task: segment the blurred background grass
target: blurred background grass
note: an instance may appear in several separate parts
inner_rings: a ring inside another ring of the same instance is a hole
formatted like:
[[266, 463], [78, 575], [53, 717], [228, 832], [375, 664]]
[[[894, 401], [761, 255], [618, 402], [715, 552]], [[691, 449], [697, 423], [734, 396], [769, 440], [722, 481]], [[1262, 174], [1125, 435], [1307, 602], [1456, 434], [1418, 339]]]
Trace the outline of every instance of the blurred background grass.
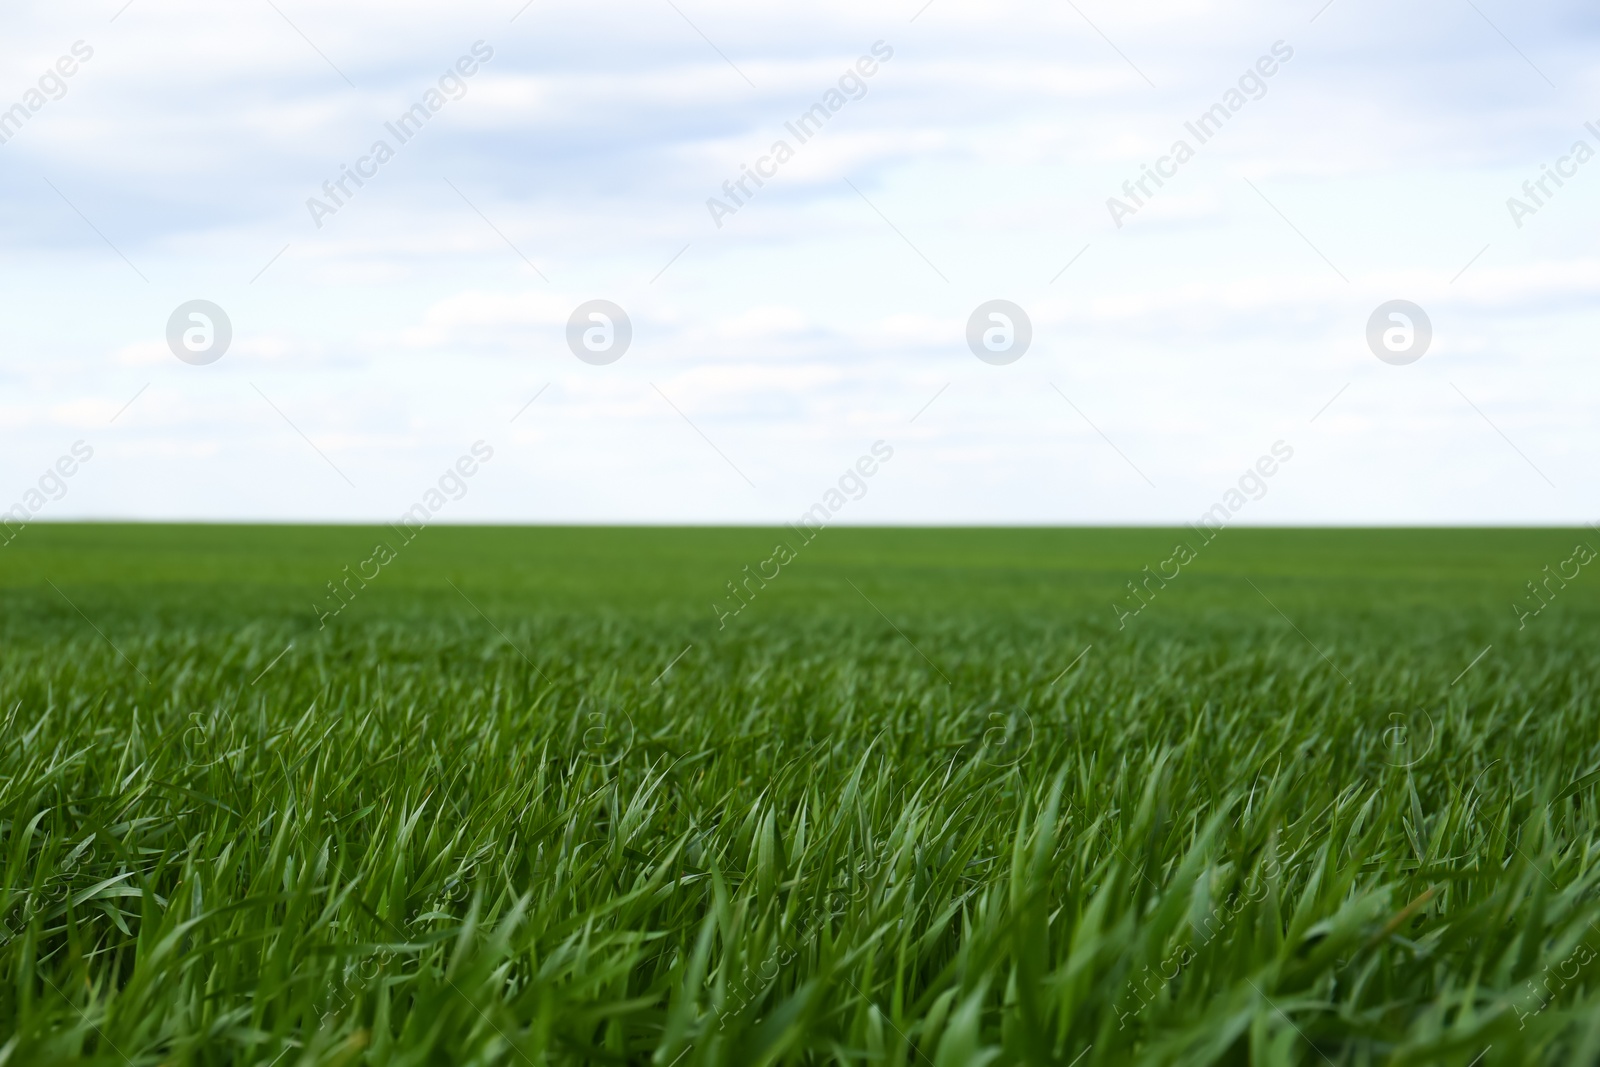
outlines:
[[[355, 616], [422, 594], [451, 592], [446, 579], [487, 596], [555, 610], [612, 609], [713, 617], [708, 604], [727, 595], [724, 584], [768, 557], [779, 541], [796, 548], [798, 557], [758, 600], [756, 611], [850, 606], [859, 598], [843, 579], [866, 580], [906, 606], [1062, 611], [1114, 618], [1108, 605], [1126, 594], [1125, 583], [1169, 557], [1180, 540], [1196, 548], [1199, 557], [1163, 595], [1157, 615], [1260, 602], [1243, 577], [1287, 582], [1286, 595], [1310, 597], [1327, 608], [1430, 607], [1504, 610], [1545, 565], [1565, 560], [1589, 531], [1557, 529], [1231, 529], [1207, 545], [1187, 529], [1028, 529], [832, 528], [806, 543], [789, 528], [599, 527], [430, 527], [408, 544], [390, 527], [76, 524], [36, 523], [0, 551], [0, 586], [13, 595], [45, 589], [45, 577], [108, 602], [167, 602], [207, 611], [296, 612], [323, 598], [325, 586], [386, 542], [400, 555], [352, 608]], [[1580, 578], [1552, 610], [1596, 601], [1600, 593]]]

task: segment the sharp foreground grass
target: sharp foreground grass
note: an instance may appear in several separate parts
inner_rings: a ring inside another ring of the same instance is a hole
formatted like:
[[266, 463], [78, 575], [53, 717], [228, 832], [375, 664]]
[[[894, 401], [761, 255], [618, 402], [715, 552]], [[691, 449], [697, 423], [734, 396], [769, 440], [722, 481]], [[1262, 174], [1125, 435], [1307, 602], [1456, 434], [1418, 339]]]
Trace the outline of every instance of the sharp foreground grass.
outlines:
[[428, 530], [408, 544], [385, 529], [31, 526], [0, 554], [0, 1064], [207, 1064], [923, 1064], [1590, 1064], [1600, 1055], [1599, 578], [1575, 546], [1600, 543], [1594, 531], [1227, 531], [1171, 576], [1177, 531], [826, 531], [810, 544], [773, 530]]

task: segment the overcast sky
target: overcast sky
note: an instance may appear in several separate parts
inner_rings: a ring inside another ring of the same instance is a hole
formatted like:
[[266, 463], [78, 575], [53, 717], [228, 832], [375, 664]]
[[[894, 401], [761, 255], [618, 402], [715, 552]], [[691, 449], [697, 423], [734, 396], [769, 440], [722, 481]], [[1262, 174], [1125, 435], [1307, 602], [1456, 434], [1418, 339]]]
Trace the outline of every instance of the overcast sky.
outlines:
[[[1481, 0], [1110, 3], [622, 1], [309, 4], [306, 0], [24, 0], [0, 15], [0, 410], [0, 510], [17, 502], [80, 440], [94, 455], [36, 497], [35, 519], [383, 520], [407, 510], [477, 441], [494, 451], [438, 521], [781, 522], [803, 513], [880, 440], [893, 453], [834, 519], [851, 523], [1185, 523], [1220, 501], [1261, 458], [1292, 451], [1232, 519], [1242, 523], [1554, 523], [1595, 519], [1600, 386], [1595, 349], [1600, 219], [1600, 13], [1588, 5]], [[624, 309], [633, 339], [615, 362], [586, 363], [568, 346], [568, 319], [591, 299]], [[978, 359], [966, 338], [975, 309], [1010, 300], [1032, 321], [1032, 344], [1008, 364]], [[194, 299], [222, 308], [233, 338], [214, 363], [180, 361], [167, 340], [173, 312]], [[1420, 360], [1391, 364], [1369, 346], [1368, 319], [1394, 299], [1421, 307], [1433, 336]], [[828, 116], [803, 142], [790, 127], [815, 104]], [[391, 127], [415, 105], [426, 120], [403, 141]]]

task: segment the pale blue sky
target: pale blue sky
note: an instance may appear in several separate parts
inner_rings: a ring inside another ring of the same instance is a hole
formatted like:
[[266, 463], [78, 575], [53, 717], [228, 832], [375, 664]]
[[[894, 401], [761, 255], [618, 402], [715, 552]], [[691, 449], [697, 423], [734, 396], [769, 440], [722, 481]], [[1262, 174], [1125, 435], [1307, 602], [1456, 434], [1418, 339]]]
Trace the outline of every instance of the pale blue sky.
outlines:
[[[1203, 512], [1279, 440], [1295, 453], [1238, 519], [1250, 523], [1549, 523], [1594, 519], [1600, 378], [1594, 358], [1600, 159], [1578, 168], [1519, 229], [1505, 203], [1583, 140], [1599, 150], [1598, 13], [1577, 5], [1431, 0], [1398, 10], [1373, 0], [1281, 4], [727, 3], [708, 0], [423, 4], [70, 0], [0, 8], [0, 110], [21, 103], [77, 41], [94, 52], [0, 149], [0, 507], [12, 505], [79, 439], [95, 450], [38, 518], [357, 520], [397, 516], [474, 440], [496, 449], [448, 521], [778, 522], [798, 515], [877, 439], [896, 451], [842, 522], [1183, 523]], [[1294, 56], [1119, 230], [1105, 204], [1280, 41]], [[319, 230], [306, 206], [480, 40], [494, 56]], [[979, 362], [964, 342], [971, 311], [995, 297], [1019, 303], [1035, 325], [1032, 349], [1006, 367]], [[235, 330], [231, 349], [207, 367], [179, 362], [163, 337], [172, 310], [197, 297], [224, 307]], [[1436, 334], [1420, 362], [1390, 367], [1367, 350], [1367, 317], [1392, 298], [1422, 305]], [[592, 367], [566, 348], [568, 315], [596, 297], [627, 309], [635, 338], [618, 362]], [[880, 41], [894, 53], [806, 145], [784, 130]], [[719, 230], [705, 204], [782, 137], [796, 154]]]

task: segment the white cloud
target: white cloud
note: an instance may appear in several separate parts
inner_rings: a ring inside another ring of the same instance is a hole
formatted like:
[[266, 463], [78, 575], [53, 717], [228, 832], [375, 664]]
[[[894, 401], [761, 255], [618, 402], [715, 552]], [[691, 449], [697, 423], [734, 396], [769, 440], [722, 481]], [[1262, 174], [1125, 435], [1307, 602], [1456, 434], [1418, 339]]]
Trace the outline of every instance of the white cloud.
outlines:
[[[493, 435], [520, 489], [473, 494], [460, 518], [750, 521], [787, 518], [813, 496], [816, 478], [881, 436], [897, 441], [896, 485], [863, 502], [860, 521], [1179, 521], [1281, 435], [1296, 440], [1295, 481], [1261, 509], [1275, 521], [1541, 521], [1582, 518], [1600, 483], [1583, 455], [1600, 401], [1588, 320], [1600, 279], [1590, 248], [1600, 171], [1587, 167], [1518, 230], [1504, 201], [1584, 133], [1599, 22], [1579, 5], [1484, 10], [1515, 39], [1521, 56], [1465, 6], [1384, 7], [1367, 0], [1297, 6], [1170, 0], [1134, 11], [1099, 0], [1066, 6], [946, 0], [893, 7], [699, 0], [681, 7], [552, 2], [522, 12], [499, 2], [279, 4], [314, 47], [268, 5], [226, 9], [194, 0], [87, 7], [30, 1], [8, 8], [0, 48], [0, 105], [19, 99], [46, 63], [84, 39], [96, 56], [0, 150], [5, 344], [0, 346], [0, 475], [25, 485], [35, 461], [93, 427], [101, 455], [60, 512], [138, 517], [386, 518], [440, 455]], [[319, 230], [304, 205], [478, 39], [495, 58]], [[1296, 57], [1119, 231], [1105, 205], [1280, 38]], [[895, 57], [719, 230], [704, 206], [879, 39]], [[1365, 318], [1396, 296], [1421, 302], [1435, 322], [1435, 348], [1411, 368], [1382, 365], [1364, 347]], [[205, 369], [177, 363], [161, 339], [172, 308], [198, 296], [223, 304], [236, 327], [233, 350]], [[1035, 348], [1010, 368], [981, 365], [964, 347], [967, 315], [995, 296], [1030, 310]], [[581, 365], [564, 345], [571, 309], [596, 296], [622, 303], [635, 325], [633, 348], [611, 367]], [[264, 400], [262, 391], [363, 487], [354, 493]], [[1484, 419], [1486, 415], [1562, 488], [1553, 492]], [[698, 434], [702, 432], [758, 483], [753, 492]], [[1149, 470], [1152, 491], [1115, 450]]]

